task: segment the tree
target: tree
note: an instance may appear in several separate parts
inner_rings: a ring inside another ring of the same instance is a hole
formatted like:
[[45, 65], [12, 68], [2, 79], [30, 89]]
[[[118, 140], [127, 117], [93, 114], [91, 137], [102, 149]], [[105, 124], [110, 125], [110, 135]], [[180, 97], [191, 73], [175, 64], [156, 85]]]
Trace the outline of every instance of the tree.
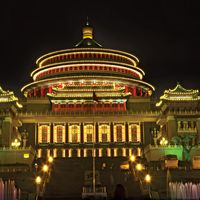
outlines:
[[195, 145], [193, 141], [196, 139], [196, 135], [188, 134], [186, 132], [186, 134], [174, 136], [171, 141], [175, 144], [178, 145], [182, 145], [183, 149], [183, 154], [184, 160], [189, 161], [191, 160], [190, 154], [192, 147], [196, 146]]

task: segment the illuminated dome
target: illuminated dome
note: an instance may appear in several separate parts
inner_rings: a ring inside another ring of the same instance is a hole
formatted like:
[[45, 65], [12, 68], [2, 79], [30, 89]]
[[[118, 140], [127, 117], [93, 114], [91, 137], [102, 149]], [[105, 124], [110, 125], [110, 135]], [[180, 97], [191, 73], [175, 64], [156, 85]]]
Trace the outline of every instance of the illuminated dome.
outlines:
[[[36, 61], [37, 67], [31, 74], [33, 82], [26, 85], [21, 90], [27, 98], [42, 97], [63, 96], [63, 99], [70, 98], [82, 99], [92, 97], [93, 91], [104, 100], [109, 98], [109, 95], [114, 96], [122, 96], [126, 99], [131, 96], [134, 97], [141, 96], [139, 97], [151, 96], [154, 87], [148, 83], [143, 81], [144, 71], [138, 67], [139, 61], [137, 57], [129, 53], [117, 50], [104, 48], [93, 39], [93, 29], [88, 23], [83, 28], [83, 38], [74, 48], [56, 51], [44, 55]], [[62, 87], [62, 95], [59, 94]], [[108, 94], [105, 94], [106, 90]]]

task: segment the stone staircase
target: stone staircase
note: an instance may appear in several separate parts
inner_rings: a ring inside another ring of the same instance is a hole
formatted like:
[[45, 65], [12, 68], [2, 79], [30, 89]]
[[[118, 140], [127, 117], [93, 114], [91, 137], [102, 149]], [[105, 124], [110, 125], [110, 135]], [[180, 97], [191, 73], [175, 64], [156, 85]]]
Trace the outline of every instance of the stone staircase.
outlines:
[[[92, 170], [92, 158], [71, 158], [63, 159], [65, 158], [54, 159], [53, 167], [50, 179], [46, 187], [44, 194], [44, 199], [47, 200], [57, 199], [61, 200], [66, 199], [75, 200], [81, 199], [82, 189], [85, 183], [84, 180], [84, 175], [85, 171]], [[95, 163], [96, 169], [100, 174], [100, 181], [101, 185], [106, 187], [108, 198], [109, 200], [113, 195], [114, 190], [116, 184], [119, 183], [123, 184], [126, 189], [129, 199], [137, 199], [141, 194], [140, 188], [138, 183], [134, 179], [133, 174], [129, 171], [122, 171], [119, 166], [122, 162], [124, 158], [96, 158]]]
[[79, 196], [81, 197], [82, 188], [84, 183], [84, 169], [90, 167], [89, 165], [88, 167], [88, 162], [85, 162], [81, 164], [79, 163], [78, 159], [72, 158], [74, 159], [65, 159], [67, 160], [60, 159], [56, 159], [54, 162], [50, 180], [46, 187], [45, 193], [44, 194], [45, 198], [56, 198], [62, 198], [67, 197], [73, 199], [77, 198]]

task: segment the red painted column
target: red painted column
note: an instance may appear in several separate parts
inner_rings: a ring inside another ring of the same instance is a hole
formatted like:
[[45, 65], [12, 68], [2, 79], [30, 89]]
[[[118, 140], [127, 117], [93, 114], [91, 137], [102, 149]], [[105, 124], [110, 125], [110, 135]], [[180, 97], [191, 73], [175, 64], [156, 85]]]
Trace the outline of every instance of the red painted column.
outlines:
[[133, 96], [137, 96], [136, 87], [135, 85], [133, 88]]
[[34, 88], [34, 97], [37, 96], [37, 88]]
[[52, 93], [52, 86], [49, 86], [48, 91], [50, 93]]
[[126, 110], [126, 102], [124, 102], [124, 110]]
[[120, 103], [118, 101], [117, 108], [118, 112], [120, 109]]
[[125, 93], [128, 93], [128, 86], [126, 84], [125, 89]]
[[41, 86], [40, 91], [41, 97], [44, 97], [44, 88], [42, 87]]
[[59, 102], [58, 107], [58, 111], [62, 110], [61, 109], [61, 106]]

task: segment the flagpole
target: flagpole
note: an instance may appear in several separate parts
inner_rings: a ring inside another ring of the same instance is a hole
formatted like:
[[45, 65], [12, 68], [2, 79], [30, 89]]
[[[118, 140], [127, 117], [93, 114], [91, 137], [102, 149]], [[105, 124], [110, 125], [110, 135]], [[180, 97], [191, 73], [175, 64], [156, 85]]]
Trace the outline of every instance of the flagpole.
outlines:
[[[93, 193], [97, 192], [96, 191], [96, 186], [95, 188], [96, 184], [96, 177], [95, 173], [96, 175], [95, 168], [95, 144], [94, 146], [95, 142], [95, 127], [94, 112], [94, 98], [93, 100], [93, 106], [92, 110], [93, 118], [93, 153], [92, 151], [93, 159], [93, 165], [92, 163], [93, 169]], [[93, 98], [94, 96], [94, 90], [93, 92]]]

